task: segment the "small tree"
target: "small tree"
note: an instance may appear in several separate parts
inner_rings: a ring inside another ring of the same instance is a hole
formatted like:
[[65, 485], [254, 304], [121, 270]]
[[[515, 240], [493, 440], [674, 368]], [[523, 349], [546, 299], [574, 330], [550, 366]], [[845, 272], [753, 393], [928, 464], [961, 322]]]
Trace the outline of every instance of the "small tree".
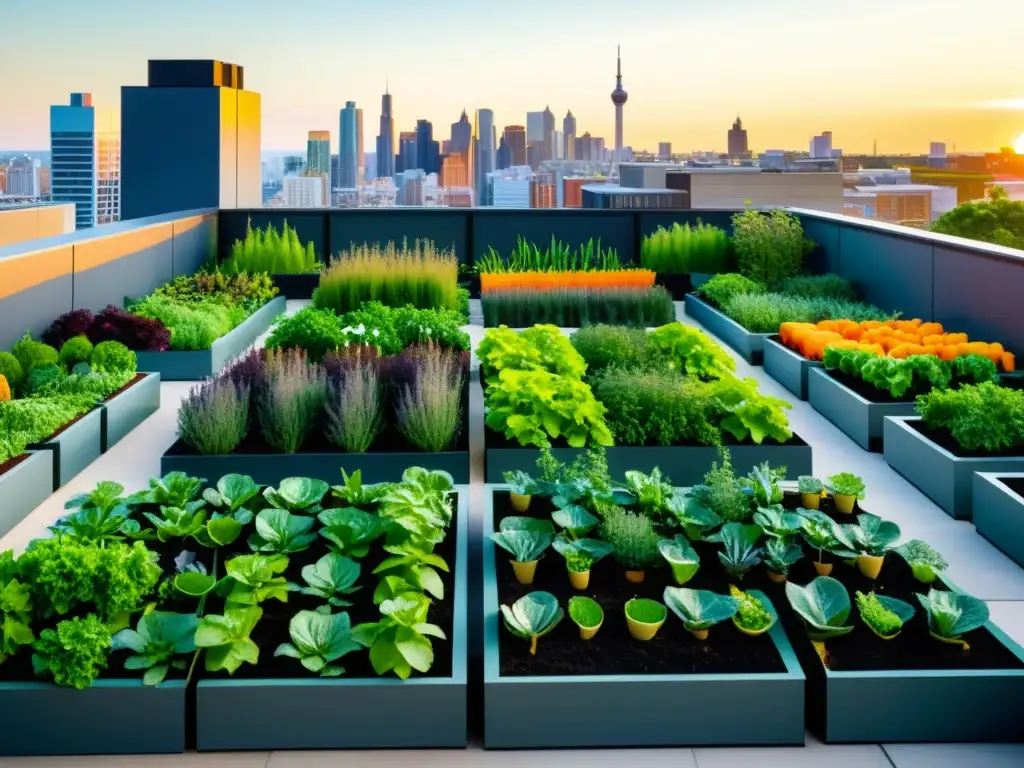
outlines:
[[996, 186], [991, 189], [988, 200], [964, 203], [939, 217], [931, 228], [934, 232], [977, 240], [1012, 248], [1024, 250], [1024, 202], [1009, 200], [1006, 191], [1001, 187]]

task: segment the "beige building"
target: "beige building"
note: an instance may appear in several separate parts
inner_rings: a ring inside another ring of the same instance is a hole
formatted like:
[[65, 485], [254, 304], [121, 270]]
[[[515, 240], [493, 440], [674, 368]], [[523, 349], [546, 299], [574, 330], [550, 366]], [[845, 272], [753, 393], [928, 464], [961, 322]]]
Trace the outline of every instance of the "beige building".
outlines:
[[0, 203], [0, 247], [42, 238], [71, 233], [76, 230], [74, 202], [63, 204], [30, 204], [5, 206]]

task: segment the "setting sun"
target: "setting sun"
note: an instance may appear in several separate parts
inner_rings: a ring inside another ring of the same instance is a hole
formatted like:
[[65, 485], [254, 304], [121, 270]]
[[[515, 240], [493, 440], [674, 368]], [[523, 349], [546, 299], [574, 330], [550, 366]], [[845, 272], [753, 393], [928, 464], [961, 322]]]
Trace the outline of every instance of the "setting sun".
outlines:
[[1015, 152], [1019, 154], [1024, 154], [1024, 133], [1017, 137], [1014, 147]]

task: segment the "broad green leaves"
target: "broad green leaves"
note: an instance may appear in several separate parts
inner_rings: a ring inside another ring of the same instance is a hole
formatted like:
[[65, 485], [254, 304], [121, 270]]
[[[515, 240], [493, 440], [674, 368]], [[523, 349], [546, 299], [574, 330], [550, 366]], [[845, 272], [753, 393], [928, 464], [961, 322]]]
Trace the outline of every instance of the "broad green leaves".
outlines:
[[234, 580], [227, 598], [228, 607], [239, 605], [256, 605], [272, 598], [286, 603], [288, 599], [288, 592], [295, 588], [281, 575], [287, 569], [289, 561], [286, 555], [270, 555], [255, 554], [238, 556], [226, 562], [227, 575]]
[[792, 608], [806, 623], [809, 636], [814, 640], [824, 640], [846, 634], [853, 630], [853, 626], [845, 624], [851, 611], [851, 602], [848, 592], [841, 582], [831, 577], [818, 577], [805, 587], [787, 582], [785, 586], [786, 594]]
[[311, 514], [319, 511], [321, 501], [329, 489], [329, 484], [319, 479], [294, 477], [282, 480], [277, 489], [271, 488], [265, 489], [263, 493], [264, 498], [272, 507], [295, 512], [304, 512]]
[[353, 558], [366, 557], [371, 543], [384, 534], [384, 526], [379, 516], [353, 507], [347, 507], [339, 509], [332, 509], [321, 512], [318, 517], [323, 527], [319, 533], [335, 546], [338, 553]]
[[719, 542], [723, 543], [723, 551], [718, 552], [719, 559], [728, 572], [737, 579], [741, 579], [747, 571], [761, 562], [762, 549], [756, 546], [763, 530], [757, 525], [746, 525], [734, 522], [726, 523], [715, 535], [707, 537], [708, 541]]
[[946, 641], [959, 641], [962, 635], [983, 626], [989, 620], [989, 609], [985, 602], [972, 596], [960, 593], [931, 589], [927, 595], [916, 594], [917, 598], [928, 615], [929, 632], [938, 639]]
[[564, 609], [560, 606], [556, 597], [548, 592], [534, 591], [515, 601], [512, 606], [502, 605], [500, 607], [506, 628], [513, 634], [519, 637], [531, 640], [531, 648], [535, 647], [536, 639], [552, 631], [564, 617]]
[[306, 565], [302, 569], [302, 578], [309, 585], [299, 590], [304, 594], [319, 597], [326, 600], [333, 606], [342, 607], [350, 606], [351, 602], [345, 597], [359, 590], [361, 586], [354, 586], [360, 575], [361, 565], [352, 559], [333, 553], [322, 556], [315, 564]]
[[549, 533], [536, 530], [507, 530], [491, 534], [491, 538], [497, 545], [511, 554], [516, 562], [531, 562], [537, 560], [552, 543], [554, 537]]
[[193, 653], [196, 649], [196, 633], [200, 620], [193, 614], [183, 614], [155, 611], [145, 614], [139, 619], [136, 629], [123, 629], [112, 637], [112, 650], [130, 650], [134, 654], [125, 658], [124, 667], [129, 670], [144, 669], [143, 684], [152, 686], [159, 685], [165, 678], [172, 665], [183, 670], [187, 661], [173, 657]]
[[657, 546], [662, 556], [669, 564], [675, 580], [678, 585], [686, 584], [698, 572], [700, 565], [699, 557], [689, 542], [684, 536], [678, 534], [672, 539], [662, 539]]
[[841, 543], [856, 552], [876, 556], [883, 556], [900, 537], [900, 528], [896, 523], [882, 519], [870, 513], [860, 513], [857, 518], [857, 525], [841, 525], [837, 536]]
[[407, 679], [413, 671], [428, 672], [433, 662], [433, 652], [430, 636], [445, 640], [444, 632], [437, 626], [426, 621], [431, 600], [421, 593], [402, 593], [397, 598], [381, 602], [380, 610], [384, 618], [378, 622], [360, 624], [353, 629], [353, 636], [358, 643], [370, 649], [370, 660], [378, 676], [393, 672], [401, 679]]
[[663, 596], [665, 604], [683, 623], [686, 629], [692, 631], [701, 631], [735, 615], [739, 607], [739, 601], [733, 597], [722, 595], [706, 590], [696, 590], [683, 587], [666, 587]]
[[281, 644], [275, 651], [275, 656], [286, 656], [298, 659], [307, 670], [323, 677], [335, 677], [344, 673], [344, 667], [333, 663], [348, 653], [358, 650], [362, 647], [354, 638], [348, 613], [328, 614], [312, 611], [300, 611], [291, 620], [289, 624], [290, 643]]
[[254, 551], [287, 554], [306, 550], [316, 539], [316, 533], [311, 531], [316, 520], [315, 518], [291, 513], [285, 509], [263, 509], [255, 518], [256, 533], [249, 539], [249, 546]]
[[244, 663], [257, 664], [259, 656], [259, 647], [249, 636], [262, 616], [262, 609], [255, 607], [229, 608], [223, 615], [207, 615], [201, 619], [195, 633], [195, 646], [205, 649], [205, 669], [210, 672], [225, 671], [232, 675]]

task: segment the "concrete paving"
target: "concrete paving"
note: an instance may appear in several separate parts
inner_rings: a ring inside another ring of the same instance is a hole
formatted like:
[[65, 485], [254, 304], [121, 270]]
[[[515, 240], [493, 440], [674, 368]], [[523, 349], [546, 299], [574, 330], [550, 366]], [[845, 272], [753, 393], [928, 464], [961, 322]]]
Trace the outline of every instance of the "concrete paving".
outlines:
[[[186, 768], [319, 768], [342, 765], [352, 768], [458, 768], [462, 766], [551, 766], [555, 768], [598, 768], [642, 764], [651, 768], [773, 768], [777, 767], [840, 768], [1019, 768], [1024, 765], [1024, 745], [823, 745], [808, 733], [805, 747], [484, 752], [475, 741], [467, 750], [221, 753], [162, 756], [0, 758], [0, 768], [88, 768], [104, 766], [131, 768], [181, 767]], [[822, 477], [845, 470], [861, 476], [867, 485], [866, 508], [901, 525], [904, 538], [925, 538], [942, 553], [950, 564], [946, 575], [961, 588], [989, 602], [993, 620], [1017, 642], [1024, 645], [1024, 570], [978, 535], [970, 523], [955, 521], [886, 465], [881, 455], [864, 452], [805, 402], [795, 401], [790, 416], [793, 429], [813, 446], [815, 475]], [[130, 491], [145, 487], [149, 478], [159, 473], [159, 457], [175, 441], [177, 407], [192, 383], [162, 383], [162, 408], [127, 437], [39, 507], [0, 541], [0, 549], [21, 550], [30, 539], [46, 535], [48, 525], [63, 514], [65, 500], [90, 490], [101, 480], [117, 480]], [[483, 403], [479, 387], [471, 387], [470, 420], [471, 471], [470, 510], [480, 509], [483, 501]], [[749, 365], [735, 356], [739, 375], [757, 378], [764, 392], [791, 402], [791, 396], [759, 367]], [[471, 309], [476, 324], [468, 327], [475, 348], [483, 334], [477, 301]], [[677, 304], [677, 317], [684, 323], [701, 327], [684, 315], [681, 302]], [[288, 313], [296, 311], [307, 302], [289, 301]]]

